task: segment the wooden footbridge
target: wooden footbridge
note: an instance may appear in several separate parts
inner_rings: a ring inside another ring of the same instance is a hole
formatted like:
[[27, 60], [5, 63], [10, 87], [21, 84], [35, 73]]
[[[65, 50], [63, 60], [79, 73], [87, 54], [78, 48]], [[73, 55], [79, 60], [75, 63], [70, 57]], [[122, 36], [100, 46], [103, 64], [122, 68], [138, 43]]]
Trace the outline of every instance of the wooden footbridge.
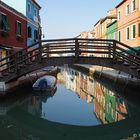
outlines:
[[20, 77], [28, 73], [41, 68], [54, 65], [57, 66], [61, 66], [65, 64], [71, 65], [76, 64], [87, 64], [104, 66], [119, 70], [134, 76], [134, 77], [139, 78], [140, 78], [140, 56], [138, 52], [134, 49], [122, 43], [115, 40], [92, 39], [91, 39], [69, 38], [71, 39], [64, 39], [46, 40], [42, 40], [30, 46], [29, 47], [16, 52], [15, 53], [4, 58], [0, 60], [0, 81], [7, 83]]

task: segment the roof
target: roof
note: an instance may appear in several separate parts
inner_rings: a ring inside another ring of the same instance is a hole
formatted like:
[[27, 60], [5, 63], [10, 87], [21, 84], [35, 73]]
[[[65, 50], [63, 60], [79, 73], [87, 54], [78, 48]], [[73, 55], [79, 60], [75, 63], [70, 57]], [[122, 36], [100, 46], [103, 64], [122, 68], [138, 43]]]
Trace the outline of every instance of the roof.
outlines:
[[117, 17], [115, 16], [107, 16], [104, 18], [100, 18], [102, 19], [98, 20], [94, 26], [95, 27], [99, 22], [102, 23], [107, 19], [117, 19]]
[[102, 24], [105, 20], [110, 19], [117, 19], [117, 17], [115, 16], [106, 16], [101, 22]]
[[24, 18], [26, 18], [24, 15], [13, 8], [1, 1], [0, 0], [0, 5], [1, 5], [7, 8], [13, 12], [19, 15]]
[[107, 28], [116, 23], [118, 21], [116, 20], [113, 22], [108, 24], [107, 27]]
[[121, 0], [123, 1], [119, 3], [116, 7], [116, 8], [120, 7], [123, 3], [127, 1], [128, 0]]
[[41, 8], [41, 6], [35, 1], [37, 0], [32, 0], [39, 8], [40, 10]]
[[98, 20], [94, 26], [95, 26], [105, 18], [102, 18]]

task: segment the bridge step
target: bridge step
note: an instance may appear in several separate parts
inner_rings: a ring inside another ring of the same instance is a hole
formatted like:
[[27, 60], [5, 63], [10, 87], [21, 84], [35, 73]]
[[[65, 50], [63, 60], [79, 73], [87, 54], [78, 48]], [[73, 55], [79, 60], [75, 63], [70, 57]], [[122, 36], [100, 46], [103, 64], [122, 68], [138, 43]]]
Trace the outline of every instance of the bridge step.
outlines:
[[32, 62], [27, 62], [26, 65], [32, 65]]
[[117, 60], [118, 65], [119, 64], [122, 64], [124, 62], [121, 60]]
[[130, 64], [128, 63], [122, 63], [126, 66], [130, 66]]
[[3, 77], [0, 73], [0, 79], [3, 79], [4, 77], [4, 75]]
[[10, 70], [9, 73], [15, 73], [15, 71], [14, 70]]
[[18, 66], [21, 68], [25, 68], [26, 67], [25, 64], [19, 64]]
[[8, 76], [10, 74], [8, 73], [2, 73], [2, 76]]
[[137, 69], [139, 67], [134, 66], [130, 66], [130, 69]]

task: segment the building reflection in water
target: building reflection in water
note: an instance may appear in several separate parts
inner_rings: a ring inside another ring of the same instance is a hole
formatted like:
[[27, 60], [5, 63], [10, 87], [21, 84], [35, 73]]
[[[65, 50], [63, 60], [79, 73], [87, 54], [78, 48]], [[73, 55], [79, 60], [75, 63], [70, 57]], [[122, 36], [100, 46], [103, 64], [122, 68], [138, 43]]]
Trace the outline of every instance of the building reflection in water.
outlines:
[[104, 86], [99, 83], [92, 78], [80, 72], [66, 67], [67, 68], [63, 67], [65, 68], [62, 68], [60, 73], [58, 75], [58, 82], [63, 83], [66, 87], [66, 88], [71, 90], [76, 93], [79, 97], [80, 98], [87, 101], [87, 103], [93, 103], [94, 105], [94, 112], [96, 116], [103, 124], [116, 122], [124, 119], [127, 117], [128, 113], [125, 103], [125, 101], [119, 96], [115, 94]]
[[[69, 136], [69, 139], [73, 138], [86, 139], [84, 138], [91, 139], [95, 134], [95, 140], [98, 132], [98, 136], [102, 135], [107, 137], [108, 134], [115, 138], [115, 137], [124, 138], [128, 140], [135, 139], [133, 135], [136, 134], [139, 138], [139, 114], [130, 104], [127, 109], [126, 106], [125, 101], [120, 97], [112, 92], [96, 81], [90, 77], [78, 71], [72, 69], [66, 68], [62, 68], [61, 72], [58, 75], [58, 83], [64, 84], [66, 88], [71, 90], [77, 94], [77, 96], [88, 103], [93, 104], [93, 111], [96, 116], [103, 124], [110, 123], [125, 119], [128, 115], [128, 109], [132, 116], [136, 115], [138, 117], [129, 121], [129, 118], [123, 121], [121, 126], [118, 125], [121, 123], [115, 123], [119, 128], [118, 132], [122, 126], [123, 127], [122, 131], [125, 133], [117, 133], [112, 123], [110, 129], [105, 127], [99, 128], [101, 127], [88, 127], [90, 128], [85, 127], [75, 127], [69, 126], [66, 131], [65, 125], [59, 126], [57, 122], [56, 124], [41, 118], [43, 113], [42, 108], [43, 110], [42, 104], [47, 102], [49, 97], [53, 97], [56, 92], [55, 90], [52, 94], [44, 94], [34, 95], [36, 94], [25, 95], [23, 90], [23, 96], [2, 100], [0, 98], [0, 132], [1, 130], [0, 136], [8, 136], [4, 140], [13, 139], [9, 136], [14, 136], [14, 140], [27, 140], [31, 139], [38, 140], [43, 140], [47, 138], [50, 139], [57, 139], [57, 136], [61, 135], [60, 139], [66, 139], [65, 136]], [[107, 131], [111, 131], [111, 129], [113, 133], [107, 133]], [[78, 133], [76, 138], [75, 136], [76, 132]], [[105, 139], [102, 136], [101, 139]], [[82, 131], [78, 130], [81, 128]], [[84, 131], [86, 132], [84, 136]], [[56, 136], [55, 132], [58, 134]], [[72, 127], [71, 130], [69, 127]], [[57, 105], [55, 102], [55, 106]], [[62, 129], [64, 126], [64, 130]], [[83, 131], [84, 128], [86, 129]], [[102, 125], [105, 126], [107, 125]], [[135, 120], [136, 119], [136, 123]]]

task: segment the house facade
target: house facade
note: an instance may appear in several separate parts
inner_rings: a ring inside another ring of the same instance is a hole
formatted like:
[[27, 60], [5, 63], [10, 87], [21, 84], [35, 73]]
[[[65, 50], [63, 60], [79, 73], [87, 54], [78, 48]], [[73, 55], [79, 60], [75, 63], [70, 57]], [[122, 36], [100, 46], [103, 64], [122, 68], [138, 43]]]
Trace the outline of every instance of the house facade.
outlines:
[[9, 0], [1, 0], [3, 1], [7, 4], [14, 8], [15, 9], [16, 9], [20, 12], [25, 16], [27, 17], [27, 46], [28, 46], [36, 42], [37, 40], [38, 42], [39, 36], [41, 34], [40, 31], [41, 27], [40, 22], [39, 10], [41, 9], [40, 5], [35, 1], [37, 0], [26, 0], [18, 1], [15, 3]]
[[136, 47], [136, 48], [140, 46], [140, 1], [138, 0], [124, 0], [116, 6], [117, 12], [118, 28], [118, 40], [132, 47]]
[[97, 21], [97, 22], [94, 26], [95, 33], [95, 37], [96, 39], [100, 39], [102, 35], [102, 28], [101, 23], [103, 19], [102, 17], [101, 19]]
[[6, 4], [0, 1], [0, 58], [2, 58], [11, 53], [19, 50], [20, 49], [27, 47], [27, 39], [26, 41], [27, 35], [27, 20], [25, 16], [17, 11]]
[[41, 28], [40, 21], [39, 11], [41, 8], [38, 3], [34, 0], [27, 0], [26, 7], [26, 15], [28, 20], [26, 21], [28, 21], [27, 24], [27, 46], [28, 46], [34, 43], [39, 40], [40, 28]]
[[106, 16], [103, 20], [102, 18], [101, 25], [101, 38], [103, 39], [107, 39], [107, 28], [108, 24], [109, 24], [115, 21], [116, 20], [116, 16]]
[[115, 21], [107, 25], [107, 39], [112, 39], [117, 40], [117, 20], [115, 20]]

